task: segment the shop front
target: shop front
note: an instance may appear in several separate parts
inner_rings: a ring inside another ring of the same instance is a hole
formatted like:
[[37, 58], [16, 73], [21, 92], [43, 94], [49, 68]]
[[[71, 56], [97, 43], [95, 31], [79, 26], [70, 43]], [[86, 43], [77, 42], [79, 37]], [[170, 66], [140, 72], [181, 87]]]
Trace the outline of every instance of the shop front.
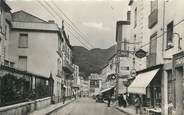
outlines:
[[[133, 81], [129, 86], [128, 88], [128, 92], [130, 96], [131, 100], [134, 100], [134, 97], [139, 96], [141, 97], [141, 104], [143, 112], [147, 113], [148, 114], [152, 113], [157, 114], [161, 114], [161, 88], [162, 70], [162, 65], [156, 65], [158, 66], [151, 67], [144, 70], [139, 71], [138, 74]], [[134, 104], [133, 102], [132, 104]]]
[[175, 111], [176, 109], [175, 113], [176, 111], [175, 115], [184, 115], [184, 78], [183, 74], [184, 70], [184, 51], [183, 51], [179, 53], [174, 55], [173, 58], [173, 78], [174, 78], [176, 83], [175, 84], [175, 94], [172, 96], [174, 97], [172, 101], [174, 102], [174, 106], [173, 104]]

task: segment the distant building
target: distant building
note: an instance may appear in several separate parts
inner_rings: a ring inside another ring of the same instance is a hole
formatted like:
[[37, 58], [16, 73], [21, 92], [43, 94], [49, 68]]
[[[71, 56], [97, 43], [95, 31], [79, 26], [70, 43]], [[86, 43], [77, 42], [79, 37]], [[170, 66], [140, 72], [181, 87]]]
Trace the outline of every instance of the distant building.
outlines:
[[95, 73], [91, 73], [89, 77], [90, 91], [90, 95], [95, 95], [99, 94], [102, 86], [102, 79], [101, 79], [99, 74]]
[[102, 85], [100, 93], [102, 93], [104, 97], [106, 96], [108, 97], [110, 95], [115, 95], [115, 89], [117, 85], [117, 81], [116, 68], [116, 54], [115, 54], [110, 58], [109, 59], [107, 65], [102, 68], [101, 70], [101, 74], [100, 74], [102, 81]]
[[73, 65], [74, 70], [73, 75], [73, 84], [72, 82], [73, 93], [78, 95], [79, 93], [80, 85], [80, 81], [79, 70], [79, 66], [78, 66], [74, 64]]
[[83, 96], [89, 96], [90, 87], [89, 82], [89, 80], [84, 80], [84, 79], [81, 75], [80, 77], [80, 95]]

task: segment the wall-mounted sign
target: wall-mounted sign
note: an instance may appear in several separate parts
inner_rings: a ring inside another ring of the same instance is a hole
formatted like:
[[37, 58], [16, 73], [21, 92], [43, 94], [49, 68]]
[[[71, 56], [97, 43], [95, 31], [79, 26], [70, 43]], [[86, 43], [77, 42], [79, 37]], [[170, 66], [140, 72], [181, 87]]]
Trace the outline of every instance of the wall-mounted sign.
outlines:
[[119, 52], [119, 57], [128, 57], [128, 53], [130, 52], [126, 51], [123, 50]]
[[142, 58], [146, 56], [147, 52], [141, 49], [135, 52], [135, 56], [139, 58]]
[[130, 71], [131, 77], [135, 77], [136, 75], [136, 71], [137, 70], [133, 69]]

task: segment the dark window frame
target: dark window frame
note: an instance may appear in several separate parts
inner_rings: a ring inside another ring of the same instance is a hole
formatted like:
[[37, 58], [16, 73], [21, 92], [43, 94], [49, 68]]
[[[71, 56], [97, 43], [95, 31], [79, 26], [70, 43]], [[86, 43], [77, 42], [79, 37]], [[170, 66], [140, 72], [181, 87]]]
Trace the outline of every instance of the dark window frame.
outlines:
[[[19, 35], [18, 44], [18, 48], [28, 48], [28, 33], [20, 33]], [[26, 36], [26, 45], [24, 47], [21, 43], [21, 36]]]
[[174, 25], [174, 21], [172, 21], [168, 24], [167, 25], [167, 31], [166, 35], [167, 33], [166, 42], [166, 50], [173, 48], [175, 46], [170, 46], [169, 43], [173, 43], [173, 39]]

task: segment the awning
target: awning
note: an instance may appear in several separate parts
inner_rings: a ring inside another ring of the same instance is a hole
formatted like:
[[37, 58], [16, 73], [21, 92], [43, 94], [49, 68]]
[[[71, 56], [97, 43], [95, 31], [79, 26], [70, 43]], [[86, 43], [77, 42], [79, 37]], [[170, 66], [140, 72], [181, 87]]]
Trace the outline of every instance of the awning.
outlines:
[[99, 92], [103, 93], [109, 91], [115, 87], [113, 86], [114, 87], [110, 87], [105, 89]]
[[154, 69], [156, 70], [152, 70], [144, 73], [138, 74], [134, 80], [130, 85], [128, 88], [128, 92], [131, 93], [142, 94], [146, 94], [146, 88], [154, 77], [159, 70], [160, 69]]

